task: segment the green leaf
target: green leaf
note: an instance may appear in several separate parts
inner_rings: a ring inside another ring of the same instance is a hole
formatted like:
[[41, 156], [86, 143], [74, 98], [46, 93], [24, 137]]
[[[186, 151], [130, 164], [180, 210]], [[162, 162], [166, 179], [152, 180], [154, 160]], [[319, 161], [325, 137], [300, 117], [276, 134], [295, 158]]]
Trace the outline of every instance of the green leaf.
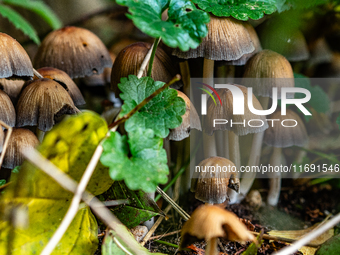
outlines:
[[[103, 153], [101, 157], [101, 163], [110, 168], [109, 172], [112, 179], [117, 181], [124, 180], [128, 188], [132, 190], [142, 190], [146, 192], [154, 192], [158, 184], [163, 184], [167, 182], [167, 175], [169, 171], [167, 164], [167, 158], [165, 150], [162, 147], [164, 141], [160, 138], [155, 136], [153, 130], [149, 129], [144, 130], [140, 128], [138, 128], [129, 133], [129, 140], [125, 135], [123, 136], [116, 132], [111, 132], [109, 137], [103, 142]], [[127, 148], [129, 143], [130, 149]]]
[[256, 20], [261, 18], [266, 14], [271, 14], [276, 11], [276, 0], [193, 0], [193, 2], [197, 4], [200, 8], [207, 12], [210, 12], [217, 16], [222, 17], [227, 17], [231, 16], [239, 20], [247, 21], [246, 20], [250, 19], [248, 18]]
[[38, 0], [3, 0], [3, 3], [8, 4], [26, 9], [31, 11], [35, 13], [45, 20], [46, 23], [53, 29], [58, 29], [62, 27], [62, 23], [58, 17], [51, 8], [42, 1]]
[[[116, 2], [121, 5], [128, 6], [130, 14], [127, 15], [140, 30], [150, 36], [156, 38], [161, 37], [164, 43], [168, 46], [174, 48], [179, 47], [182, 51], [186, 51], [192, 48], [197, 48], [201, 41], [201, 39], [207, 35], [207, 28], [206, 24], [210, 21], [208, 14], [200, 10], [198, 10], [192, 2], [188, 0], [149, 0], [145, 1], [137, 0], [117, 0]], [[168, 6], [168, 21], [162, 21], [162, 13]]]
[[36, 31], [27, 20], [26, 20], [18, 13], [14, 10], [7, 6], [3, 5], [0, 2], [0, 15], [8, 19], [16, 28], [20, 30], [37, 44], [40, 44], [40, 40], [38, 36]]
[[[138, 112], [125, 122], [125, 128], [127, 132], [132, 132], [137, 128], [152, 129], [158, 137], [166, 138], [169, 134], [169, 129], [173, 129], [177, 127], [181, 124], [182, 120], [181, 116], [185, 113], [185, 103], [183, 99], [177, 96], [177, 90], [167, 88], [161, 93], [154, 98]], [[157, 81], [155, 82], [151, 77], [143, 77], [139, 79], [133, 75], [129, 75], [129, 78], [122, 78], [121, 83], [117, 85], [122, 92], [120, 95], [124, 102], [120, 116], [127, 114], [129, 112], [146, 98], [159, 88], [163, 86], [165, 83]]]
[[0, 179], [0, 187], [6, 184], [6, 180], [4, 179]]
[[293, 9], [306, 9], [314, 7], [318, 5], [330, 3], [330, 0], [307, 0], [309, 1], [303, 0], [277, 0], [277, 6], [278, 12], [281, 12], [286, 11], [292, 8]]
[[264, 241], [262, 239], [263, 234], [263, 230], [262, 229], [260, 235], [258, 235], [256, 239], [258, 244], [257, 244], [253, 242], [248, 246], [248, 248], [240, 255], [257, 255], [257, 252], [258, 250], [261, 246]]
[[154, 201], [144, 192], [139, 190], [137, 191], [133, 191], [129, 190], [124, 182], [120, 181], [114, 183], [114, 185], [105, 193], [109, 195], [106, 199], [112, 200], [123, 199], [129, 199], [130, 203], [127, 205], [118, 206], [113, 208], [112, 210], [119, 220], [130, 229], [148, 220], [157, 215], [162, 214], [162, 212]]
[[[165, 254], [159, 253], [152, 253], [147, 249], [138, 244], [134, 239], [133, 235], [127, 230], [119, 235], [113, 230], [109, 230], [111, 231], [108, 231], [104, 239], [102, 246], [102, 254], [105, 255], [123, 255], [127, 254], [136, 255], [163, 255]], [[127, 238], [123, 239], [120, 237], [123, 236]]]
[[335, 255], [339, 254], [340, 246], [340, 235], [336, 235], [328, 240], [323, 244], [320, 247], [316, 252], [315, 254], [318, 255]]
[[[307, 104], [307, 108], [312, 108], [317, 112], [322, 113], [326, 113], [330, 108], [330, 100], [328, 96], [324, 90], [319, 86], [318, 85], [312, 86], [309, 78], [301, 74], [298, 74], [294, 73], [295, 83], [295, 87], [298, 87], [307, 89], [311, 94], [311, 98], [309, 102]], [[303, 94], [299, 93], [295, 93], [295, 98], [303, 98], [306, 96]], [[308, 121], [309, 119], [310, 118], [305, 119]], [[309, 116], [304, 116], [307, 117]]]

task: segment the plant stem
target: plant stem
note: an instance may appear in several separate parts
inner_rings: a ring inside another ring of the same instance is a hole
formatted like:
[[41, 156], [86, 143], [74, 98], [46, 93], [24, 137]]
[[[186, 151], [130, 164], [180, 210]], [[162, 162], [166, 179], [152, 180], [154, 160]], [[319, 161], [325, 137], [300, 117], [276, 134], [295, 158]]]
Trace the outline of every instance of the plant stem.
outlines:
[[178, 248], [179, 248], [179, 246], [174, 244], [159, 240], [154, 240], [154, 242], [162, 244], [173, 247]]
[[[183, 61], [185, 62], [181, 62], [179, 63], [181, 75], [182, 75], [182, 79], [183, 85], [184, 83], [183, 90], [184, 94], [190, 98], [190, 79], [191, 75], [190, 74], [190, 70], [189, 65], [187, 60]], [[192, 102], [194, 101], [192, 100], [191, 100]]]
[[130, 204], [130, 200], [128, 199], [119, 199], [121, 200], [116, 200], [104, 201], [103, 204], [108, 207], [121, 205]]
[[181, 76], [177, 74], [172, 80], [160, 88], [155, 91], [149, 96], [146, 98], [128, 113], [122, 117], [115, 121], [111, 124], [109, 126], [110, 129], [119, 125], [123, 123], [143, 107], [149, 102], [156, 96], [162, 92], [168, 87], [174, 83], [180, 80]]
[[181, 231], [182, 230], [179, 230], [171, 232], [156, 236], [150, 237], [149, 240], [159, 239], [165, 237], [180, 233]]
[[9, 142], [13, 129], [13, 128], [7, 125], [7, 124], [0, 120], [0, 128], [5, 127], [7, 129], [6, 136], [3, 146], [3, 149], [1, 153], [0, 160], [0, 168], [1, 168], [4, 158], [6, 151], [8, 147]]
[[37, 70], [33, 68], [33, 72], [35, 76], [37, 76], [38, 79], [40, 79], [44, 78]]
[[[267, 203], [272, 206], [276, 206], [278, 202], [280, 194], [281, 188], [281, 173], [279, 172], [277, 173], [270, 173], [268, 174], [270, 178], [270, 183], [269, 181], [270, 186], [269, 193], [268, 191]], [[280, 166], [281, 162], [281, 156], [282, 148], [278, 148], [274, 147], [272, 155], [270, 159], [270, 165], [274, 167], [276, 166]]]
[[[235, 165], [238, 171], [239, 169], [240, 169], [241, 161], [240, 155], [239, 140], [239, 136], [237, 135], [232, 131], [228, 131], [229, 145], [229, 158]], [[237, 200], [237, 192], [231, 189], [229, 189], [228, 192], [229, 200], [229, 204], [234, 204]], [[239, 177], [239, 176], [238, 172], [235, 175], [235, 177]]]
[[160, 38], [156, 38], [152, 46], [152, 50], [150, 59], [148, 69], [147, 76], [151, 77], [152, 69], [153, 64], [155, 55], [156, 53], [157, 47], [160, 41]]

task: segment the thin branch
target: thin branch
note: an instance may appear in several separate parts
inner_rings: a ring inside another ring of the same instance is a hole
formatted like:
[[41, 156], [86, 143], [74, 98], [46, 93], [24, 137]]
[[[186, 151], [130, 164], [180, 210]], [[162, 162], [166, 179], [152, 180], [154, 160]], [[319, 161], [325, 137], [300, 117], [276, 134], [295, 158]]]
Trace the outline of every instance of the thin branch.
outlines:
[[7, 130], [6, 137], [4, 142], [3, 149], [1, 153], [0, 160], [0, 168], [1, 168], [4, 158], [9, 142], [12, 132], [13, 128], [7, 125], [7, 124], [0, 120], [0, 124], [1, 126], [0, 128], [2, 128], [2, 126], [6, 128]]
[[118, 200], [113, 200], [107, 201], [103, 201], [103, 204], [107, 207], [122, 205], [130, 204], [130, 200], [128, 199], [122, 199]]
[[171, 232], [156, 236], [152, 237], [149, 238], [149, 242], [151, 240], [157, 239], [161, 239], [161, 238], [169, 236], [180, 233], [181, 231], [182, 230], [179, 230]]
[[111, 124], [110, 123], [109, 128], [113, 128], [123, 123], [143, 107], [149, 102], [156, 96], [162, 92], [168, 87], [174, 83], [180, 80], [181, 77], [178, 73], [172, 80], [160, 88], [155, 91], [149, 96], [146, 98], [128, 113], [122, 117], [115, 121]]
[[288, 255], [293, 253], [297, 251], [303, 246], [305, 246], [313, 240], [328, 230], [333, 227], [340, 222], [340, 213], [326, 223], [314, 230], [307, 234], [299, 240], [284, 248], [277, 252], [273, 253], [273, 255]]
[[40, 79], [44, 78], [37, 70], [33, 68], [33, 71], [34, 75], [38, 77], [38, 79]]

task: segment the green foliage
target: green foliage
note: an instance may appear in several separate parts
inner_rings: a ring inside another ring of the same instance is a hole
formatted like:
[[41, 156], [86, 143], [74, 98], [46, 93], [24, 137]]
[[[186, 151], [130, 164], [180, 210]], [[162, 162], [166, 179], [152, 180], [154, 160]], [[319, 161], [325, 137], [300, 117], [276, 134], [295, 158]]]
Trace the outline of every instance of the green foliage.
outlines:
[[121, 181], [116, 181], [113, 185], [104, 195], [108, 194], [106, 200], [129, 199], [130, 203], [127, 205], [113, 207], [112, 211], [123, 224], [129, 228], [132, 228], [162, 213], [153, 199], [152, 199], [144, 192], [139, 190], [137, 191], [132, 191], [128, 189], [125, 183]]
[[0, 15], [8, 19], [16, 28], [20, 30], [37, 44], [39, 44], [40, 40], [38, 36], [36, 31], [29, 22], [22, 17], [19, 13], [7, 6], [3, 5], [0, 4]]
[[240, 255], [257, 255], [257, 252], [258, 250], [261, 246], [264, 241], [262, 239], [263, 234], [263, 230], [262, 230], [260, 235], [257, 236], [256, 241], [257, 239], [257, 244], [253, 242], [248, 246], [248, 248]]
[[167, 158], [165, 150], [162, 148], [163, 142], [162, 138], [155, 136], [153, 130], [138, 128], [133, 132], [129, 133], [128, 138], [124, 135], [123, 137], [117, 132], [111, 132], [109, 137], [103, 143], [103, 147], [104, 151], [101, 157], [102, 164], [108, 166], [110, 175], [113, 180], [124, 180], [129, 189], [135, 190], [140, 189], [146, 192], [154, 192], [159, 183], [163, 184], [167, 182], [167, 175], [169, 171], [167, 164]]
[[[312, 108], [316, 111], [320, 113], [323, 113], [327, 112], [330, 108], [330, 100], [328, 96], [320, 86], [312, 86], [309, 78], [301, 74], [298, 74], [294, 73], [295, 83], [295, 87], [298, 87], [307, 89], [311, 93], [311, 97], [310, 101], [307, 103], [307, 108]], [[303, 98], [306, 96], [300, 93], [295, 93], [295, 98]]]
[[266, 14], [271, 14], [276, 11], [276, 0], [193, 0], [199, 7], [207, 12], [210, 12], [217, 16], [222, 17], [227, 17], [231, 16], [239, 20], [247, 21], [249, 18], [256, 20], [262, 18]]
[[[177, 127], [181, 124], [182, 120], [181, 116], [185, 113], [185, 103], [183, 99], [177, 96], [177, 91], [173, 89], [166, 89], [154, 98], [137, 113], [125, 122], [125, 128], [127, 132], [133, 132], [136, 128], [151, 129], [154, 131], [155, 135], [165, 139], [169, 134], [169, 130]], [[133, 75], [129, 75], [129, 78], [122, 78], [121, 83], [117, 85], [122, 92], [120, 96], [124, 101], [124, 105], [122, 106], [122, 110], [119, 116], [121, 117], [129, 112], [157, 89], [163, 86], [165, 83], [157, 81], [155, 82], [151, 77], [143, 77], [139, 79]]]
[[4, 185], [5, 183], [6, 185], [6, 180], [2, 179], [0, 179], [0, 187]]
[[328, 240], [319, 247], [315, 254], [318, 255], [335, 255], [339, 254], [340, 246], [340, 235], [336, 235]]
[[337, 118], [336, 122], [338, 125], [340, 129], [340, 113], [339, 116]]
[[[209, 21], [209, 15], [203, 11], [196, 9], [195, 5], [190, 0], [149, 0], [145, 1], [127, 0], [116, 0], [117, 3], [128, 7], [130, 14], [127, 15], [141, 31], [152, 37], [157, 38], [161, 37], [164, 43], [170, 47], [174, 48], [179, 47], [182, 51], [186, 51], [192, 48], [197, 48], [202, 38], [206, 36], [208, 31], [206, 25]], [[162, 14], [168, 7], [168, 20], [164, 21], [162, 19]]]
[[0, 15], [8, 19], [16, 28], [20, 30], [37, 44], [39, 44], [40, 40], [38, 36], [36, 31], [31, 24], [16, 11], [8, 6], [9, 5], [22, 8], [33, 12], [40, 16], [50, 27], [54, 29], [58, 29], [63, 25], [51, 8], [42, 1], [38, 0], [4, 0], [0, 2]]
[[306, 9], [314, 7], [319, 5], [326, 4], [330, 2], [330, 0], [307, 0], [309, 1], [303, 0], [276, 0], [277, 2], [277, 8], [278, 12], [282, 12], [291, 9]]

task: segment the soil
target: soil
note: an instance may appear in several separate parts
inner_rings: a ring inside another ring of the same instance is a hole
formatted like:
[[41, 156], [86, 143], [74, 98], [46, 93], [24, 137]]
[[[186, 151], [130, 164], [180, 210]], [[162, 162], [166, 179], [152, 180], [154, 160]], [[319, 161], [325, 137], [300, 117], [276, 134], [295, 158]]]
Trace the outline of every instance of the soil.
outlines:
[[[263, 229], [265, 233], [271, 230], [295, 230], [307, 228], [323, 220], [328, 214], [335, 214], [340, 211], [339, 189], [333, 189], [330, 184], [325, 184], [310, 186], [304, 186], [294, 187], [292, 180], [283, 180], [283, 186], [278, 206], [277, 208], [267, 207], [263, 201], [261, 208], [257, 209], [251, 206], [246, 202], [242, 202], [241, 204], [227, 205], [226, 209], [233, 212], [244, 221], [249, 230], [259, 232]], [[164, 244], [160, 244], [152, 240], [144, 246], [153, 252], [159, 252], [167, 254], [173, 254], [194, 255], [198, 254], [203, 255], [206, 243], [203, 241], [194, 243], [187, 251], [178, 251], [178, 249]], [[161, 235], [173, 231], [180, 230], [184, 222], [179, 216], [171, 212], [169, 221], [163, 221], [156, 231], [155, 235]], [[218, 248], [221, 254], [235, 255], [240, 254], [248, 247], [250, 243], [243, 245], [236, 242], [231, 242], [220, 239], [221, 243]], [[287, 245], [285, 243], [274, 241], [265, 240], [258, 252], [259, 255], [271, 254], [275, 251]], [[196, 208], [202, 204], [191, 195], [186, 196], [188, 200], [186, 204], [191, 206], [186, 208], [189, 215]], [[160, 240], [173, 244], [179, 245], [180, 241], [180, 233], [170, 236], [161, 238]], [[262, 200], [265, 201], [267, 190], [261, 190]], [[294, 254], [302, 254], [298, 252]]]

